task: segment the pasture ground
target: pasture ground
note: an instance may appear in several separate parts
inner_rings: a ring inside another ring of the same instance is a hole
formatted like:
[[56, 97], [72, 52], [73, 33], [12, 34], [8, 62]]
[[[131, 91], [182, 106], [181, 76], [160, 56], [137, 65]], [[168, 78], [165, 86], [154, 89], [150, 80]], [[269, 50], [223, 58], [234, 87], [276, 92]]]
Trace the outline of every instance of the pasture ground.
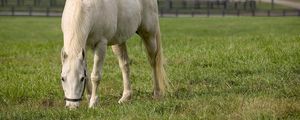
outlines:
[[[78, 110], [68, 110], [64, 108], [63, 93], [60, 83], [60, 52], [62, 45], [62, 34], [60, 30], [60, 18], [26, 17], [0, 17], [0, 119], [300, 119], [300, 19], [296, 17], [243, 17], [179, 18], [161, 18], [161, 24], [164, 53], [166, 57], [166, 68], [171, 85], [171, 90], [164, 100], [158, 101], [151, 99], [151, 71], [141, 42], [137, 36], [133, 37], [128, 43], [129, 55], [131, 59], [131, 76], [134, 93], [133, 100], [127, 104], [119, 105], [117, 102], [122, 92], [122, 84], [121, 75], [116, 58], [109, 49], [105, 61], [103, 77], [99, 88], [100, 102], [96, 109], [88, 109], [86, 98]], [[91, 50], [88, 55], [89, 65], [91, 70], [92, 58]]]

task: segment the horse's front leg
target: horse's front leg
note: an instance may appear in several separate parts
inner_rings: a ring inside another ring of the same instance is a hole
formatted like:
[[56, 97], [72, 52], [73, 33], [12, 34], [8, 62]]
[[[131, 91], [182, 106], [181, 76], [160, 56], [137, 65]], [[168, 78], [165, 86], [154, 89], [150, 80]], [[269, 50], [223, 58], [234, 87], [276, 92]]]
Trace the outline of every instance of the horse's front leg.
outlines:
[[118, 57], [119, 63], [120, 68], [122, 72], [123, 82], [123, 94], [121, 98], [118, 102], [118, 103], [122, 103], [127, 101], [131, 99], [132, 93], [130, 81], [129, 76], [130, 71], [129, 66], [129, 58], [127, 52], [126, 43], [122, 43], [124, 44], [116, 45], [112, 46], [112, 49], [115, 55]]
[[96, 104], [98, 100], [97, 91], [98, 86], [100, 82], [102, 73], [102, 68], [104, 60], [107, 47], [107, 46], [106, 42], [99, 42], [94, 49], [94, 60], [93, 69], [91, 75], [92, 90], [89, 106], [91, 108], [95, 107]]

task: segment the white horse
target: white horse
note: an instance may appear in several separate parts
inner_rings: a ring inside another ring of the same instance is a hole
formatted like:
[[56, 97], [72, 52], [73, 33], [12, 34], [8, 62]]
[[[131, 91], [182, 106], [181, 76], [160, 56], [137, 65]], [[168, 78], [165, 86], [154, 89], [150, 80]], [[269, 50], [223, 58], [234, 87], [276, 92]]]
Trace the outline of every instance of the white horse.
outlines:
[[[61, 78], [67, 107], [72, 108], [77, 108], [82, 97], [86, 86], [89, 100], [89, 107], [94, 107], [98, 100], [97, 91], [98, 84], [101, 79], [102, 69], [104, 59], [107, 47], [111, 45], [114, 53], [118, 58], [120, 68], [122, 72], [124, 90], [121, 99], [117, 102], [122, 103], [128, 101], [132, 95], [132, 91], [129, 76], [129, 60], [126, 48], [126, 40], [136, 33], [141, 37], [145, 46], [149, 60], [153, 70], [153, 98], [159, 98], [163, 96], [165, 92], [165, 88], [167, 84], [165, 78], [165, 72], [163, 66], [163, 58], [160, 37], [160, 29], [159, 24], [157, 0], [66, 0], [66, 2], [62, 18], [62, 29], [64, 36], [64, 46], [61, 53], [62, 63], [62, 69]], [[86, 55], [85, 55], [87, 45], [94, 50], [94, 62], [90, 79], [87, 75]]]

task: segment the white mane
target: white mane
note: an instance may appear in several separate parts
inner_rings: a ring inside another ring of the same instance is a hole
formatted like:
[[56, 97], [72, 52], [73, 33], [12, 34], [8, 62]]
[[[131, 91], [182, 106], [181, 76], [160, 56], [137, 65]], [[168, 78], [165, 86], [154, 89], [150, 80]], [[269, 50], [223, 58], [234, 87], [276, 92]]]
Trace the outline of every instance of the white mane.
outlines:
[[[82, 0], [67, 0], [66, 3], [67, 1], [65, 8], [64, 13], [65, 19], [62, 19], [62, 28], [64, 35], [64, 49], [68, 56], [72, 57], [77, 56], [82, 49], [85, 49], [86, 41], [87, 37], [88, 37], [89, 25], [90, 23], [85, 19], [88, 19], [86, 12], [83, 7]], [[64, 23], [64, 22], [68, 22], [69, 23]]]

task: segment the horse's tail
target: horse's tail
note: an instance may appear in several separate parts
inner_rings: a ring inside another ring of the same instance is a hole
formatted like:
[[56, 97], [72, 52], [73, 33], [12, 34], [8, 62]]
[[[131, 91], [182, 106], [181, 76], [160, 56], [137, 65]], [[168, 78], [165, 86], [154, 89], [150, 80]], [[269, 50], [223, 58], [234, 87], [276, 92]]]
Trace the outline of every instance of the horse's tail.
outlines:
[[156, 73], [155, 73], [157, 77], [158, 81], [158, 86], [161, 91], [161, 93], [163, 96], [166, 92], [167, 88], [169, 88], [169, 84], [168, 81], [164, 67], [164, 61], [165, 63], [164, 59], [162, 46], [161, 42], [160, 29], [158, 24], [158, 29], [156, 34], [156, 38], [157, 52], [155, 58], [156, 64], [155, 68]]

